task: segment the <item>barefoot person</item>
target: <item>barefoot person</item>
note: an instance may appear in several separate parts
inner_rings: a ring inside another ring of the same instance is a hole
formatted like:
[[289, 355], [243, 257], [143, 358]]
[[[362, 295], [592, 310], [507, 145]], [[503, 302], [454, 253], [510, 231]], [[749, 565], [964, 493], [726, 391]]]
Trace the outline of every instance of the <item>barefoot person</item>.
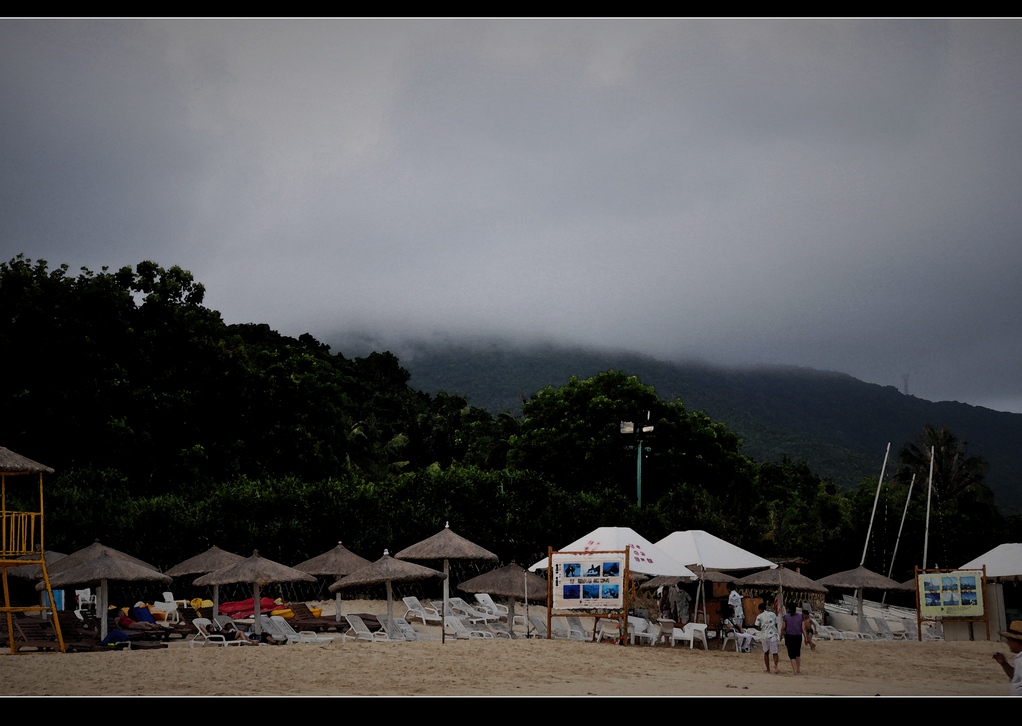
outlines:
[[1015, 655], [1013, 664], [1009, 662], [1003, 653], [998, 652], [993, 655], [993, 659], [1000, 665], [1010, 680], [1010, 693], [1017, 696], [1022, 695], [1022, 621], [1018, 620], [1012, 622], [1008, 631], [1000, 631], [1000, 635], [1007, 639], [1009, 649]]
[[809, 610], [804, 609], [802, 613], [803, 621], [803, 635], [805, 644], [809, 646], [812, 651], [815, 651], [816, 647], [814, 642], [815, 628]]
[[802, 615], [797, 612], [796, 604], [792, 603], [788, 605], [788, 613], [782, 617], [781, 633], [784, 638], [785, 645], [794, 675], [800, 675], [801, 655], [801, 648], [803, 637], [803, 624]]
[[765, 603], [759, 603], [759, 614], [756, 619], [755, 626], [759, 633], [759, 638], [762, 647], [766, 672], [770, 673], [770, 655], [773, 654], [774, 673], [779, 675], [778, 636], [777, 616], [772, 612], [768, 611]]

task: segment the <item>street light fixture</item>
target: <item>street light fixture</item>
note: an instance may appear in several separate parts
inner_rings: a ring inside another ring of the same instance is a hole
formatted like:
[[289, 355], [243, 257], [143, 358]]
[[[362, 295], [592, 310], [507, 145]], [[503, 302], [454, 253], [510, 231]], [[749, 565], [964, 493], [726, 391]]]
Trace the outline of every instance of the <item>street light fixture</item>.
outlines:
[[637, 452], [637, 505], [641, 508], [642, 462], [644, 452], [651, 452], [651, 447], [644, 444], [644, 440], [653, 436], [654, 426], [649, 423], [651, 413], [647, 410], [647, 420], [646, 424], [640, 427], [630, 421], [620, 421], [620, 433], [623, 435], [634, 435], [636, 443], [625, 447], [628, 450], [635, 449]]

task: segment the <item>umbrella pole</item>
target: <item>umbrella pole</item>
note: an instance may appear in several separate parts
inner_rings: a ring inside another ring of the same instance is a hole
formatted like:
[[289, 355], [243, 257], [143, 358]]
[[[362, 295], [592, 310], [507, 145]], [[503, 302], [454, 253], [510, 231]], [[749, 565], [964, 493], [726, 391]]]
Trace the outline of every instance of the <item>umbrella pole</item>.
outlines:
[[524, 578], [525, 605], [526, 625], [526, 640], [530, 637], [529, 605], [528, 588], [528, 572], [526, 571]]
[[260, 620], [260, 591], [258, 583], [253, 583], [254, 615], [254, 630], [257, 635], [261, 635], [262, 632]]
[[108, 583], [106, 579], [101, 579], [100, 584], [100, 603], [101, 611], [100, 615], [101, 639], [105, 639], [108, 634], [108, 589]]
[[390, 580], [386, 580], [386, 584], [387, 600], [388, 610], [387, 614], [388, 618], [388, 635], [394, 632], [393, 619], [393, 603], [392, 584]]
[[213, 613], [214, 619], [219, 613], [219, 584], [213, 586], [214, 603], [213, 608]]
[[[336, 622], [340, 623], [342, 616], [342, 595], [339, 589], [335, 594], [335, 618]], [[340, 580], [339, 576], [337, 579]]]
[[443, 585], [443, 613], [441, 613], [442, 621], [442, 645], [445, 644], [446, 628], [446, 613], [448, 608], [449, 596], [449, 560], [445, 558], [444, 561], [444, 576], [445, 574]]

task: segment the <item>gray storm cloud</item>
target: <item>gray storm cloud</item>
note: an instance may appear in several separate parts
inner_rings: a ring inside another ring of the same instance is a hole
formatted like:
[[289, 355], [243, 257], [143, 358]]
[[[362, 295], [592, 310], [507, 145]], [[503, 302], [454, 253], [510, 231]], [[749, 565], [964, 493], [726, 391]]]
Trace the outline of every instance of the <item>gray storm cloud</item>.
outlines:
[[360, 21], [10, 21], [0, 21], [0, 242], [4, 253], [98, 268], [151, 259], [188, 268], [208, 287], [207, 302], [231, 322], [260, 321], [289, 334], [368, 330], [386, 336], [495, 333], [628, 347], [664, 357], [694, 357], [728, 363], [786, 363], [844, 371], [868, 381], [900, 386], [908, 373], [913, 394], [1022, 412], [1019, 216], [1022, 180], [1022, 23], [1015, 21]]

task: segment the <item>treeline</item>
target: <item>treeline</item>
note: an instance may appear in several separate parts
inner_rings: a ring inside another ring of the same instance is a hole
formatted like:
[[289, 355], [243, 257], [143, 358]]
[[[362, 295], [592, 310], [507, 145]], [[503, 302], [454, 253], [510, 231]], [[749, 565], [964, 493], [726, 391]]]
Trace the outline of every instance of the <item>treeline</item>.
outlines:
[[[818, 575], [858, 565], [875, 481], [846, 496], [800, 461], [759, 464], [741, 453], [739, 438], [728, 428], [677, 400], [665, 401], [636, 378], [615, 370], [538, 391], [518, 411], [493, 414], [447, 392], [430, 395], [408, 386], [409, 374], [389, 352], [348, 359], [306, 334], [293, 339], [259, 324], [226, 325], [218, 313], [203, 306], [204, 288], [185, 270], [145, 262], [118, 270], [68, 272], [19, 256], [0, 266], [0, 349], [7, 373], [0, 379], [0, 444], [57, 470], [47, 483], [47, 548], [69, 552], [98, 539], [166, 567], [215, 545], [244, 554], [257, 547], [268, 557], [290, 564], [325, 551], [339, 541], [371, 560], [438, 532], [445, 523], [509, 561], [530, 562], [598, 525], [627, 525], [655, 540], [677, 529], [702, 528], [767, 556], [804, 556]], [[950, 564], [959, 564], [1018, 531], [1018, 521], [1002, 518], [980, 476], [961, 486], [948, 484], [937, 516], [950, 520], [938, 536]], [[637, 506], [637, 440], [619, 431], [620, 420], [652, 427], [642, 446], [642, 507]], [[873, 547], [874, 569], [885, 569], [886, 542]], [[901, 575], [910, 572], [919, 542], [905, 550]], [[919, 525], [918, 505], [910, 525]]]

